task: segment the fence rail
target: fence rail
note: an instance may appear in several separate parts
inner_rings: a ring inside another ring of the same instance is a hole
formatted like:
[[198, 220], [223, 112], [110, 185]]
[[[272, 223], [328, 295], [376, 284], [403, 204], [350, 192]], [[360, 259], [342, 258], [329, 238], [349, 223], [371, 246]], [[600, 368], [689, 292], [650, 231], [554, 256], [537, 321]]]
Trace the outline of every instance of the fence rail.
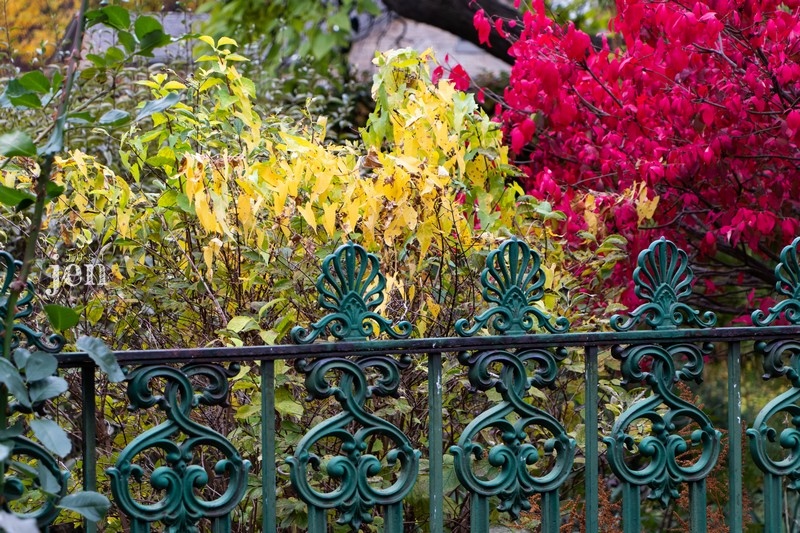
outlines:
[[[775, 271], [777, 292], [786, 297], [767, 312], [753, 312], [753, 326], [716, 328], [714, 314], [700, 312], [687, 304], [693, 280], [686, 253], [662, 238], [640, 254], [634, 276], [637, 295], [645, 302], [629, 314], [609, 317], [610, 331], [570, 333], [567, 320], [548, 314], [542, 305], [545, 279], [538, 254], [522, 241], [512, 238], [488, 255], [481, 279], [486, 309], [455, 324], [459, 337], [412, 339], [409, 322], [394, 323], [375, 312], [383, 300], [384, 280], [376, 257], [350, 242], [324, 260], [318, 284], [320, 306], [329, 313], [313, 324], [293, 328], [291, 345], [117, 352], [118, 361], [129, 368], [125, 385], [132, 408], [161, 411], [164, 420], [116, 451], [114, 466], [107, 470], [114, 504], [129, 521], [131, 532], [145, 532], [157, 526], [166, 531], [231, 531], [233, 511], [245, 497], [253, 461], [261, 465], [262, 531], [277, 531], [277, 467], [286, 464], [292, 490], [307, 506], [308, 532], [328, 532], [331, 517], [356, 529], [380, 516], [386, 533], [414, 530], [445, 531], [445, 463], [450, 462], [462, 490], [469, 494], [469, 531], [488, 532], [493, 509], [513, 519], [530, 510], [533, 496], [537, 498], [541, 532], [557, 533], [565, 523], [561, 496], [566, 484], [581, 474], [585, 531], [600, 531], [600, 464], [608, 464], [620, 487], [624, 533], [643, 531], [641, 509], [644, 496], [670, 506], [687, 490], [689, 531], [708, 531], [707, 481], [725, 448], [728, 499], [724, 517], [730, 532], [744, 531], [742, 468], [746, 458], [763, 473], [763, 531], [780, 532], [785, 529], [784, 492], [800, 488], [800, 268], [797, 257], [800, 238], [784, 249]], [[230, 393], [229, 381], [243, 362], [258, 362], [261, 382], [261, 456], [245, 458], [235, 441], [200, 423], [196, 414], [206, 407], [225, 406]], [[276, 450], [276, 361], [290, 361], [304, 378], [309, 401], [337, 404], [336, 413], [308, 429], [284, 458]], [[427, 441], [414, 443], [403, 431], [403, 417], [381, 417], [372, 406], [379, 399], [399, 396], [404, 374], [423, 365], [427, 374]], [[58, 356], [62, 368], [80, 368], [82, 388], [83, 488], [97, 489], [95, 365], [85, 353], [63, 353]], [[727, 411], [724, 423], [677, 393], [676, 382], [700, 383], [714, 343], [724, 345], [727, 368]], [[581, 437], [541, 405], [541, 398], [557, 381], [561, 367], [570, 356], [583, 361], [583, 401], [579, 408], [584, 431]], [[600, 356], [606, 350], [620, 366], [616, 379], [648, 388], [601, 435]], [[743, 450], [741, 380], [743, 344], [763, 361], [764, 375], [776, 392], [746, 430], [750, 453]], [[454, 435], [444, 435], [443, 387], [460, 386], [464, 397], [483, 395], [488, 405]], [[428, 476], [429, 514], [416, 528], [405, 518], [404, 505], [423, 471]], [[444, 360], [456, 360], [465, 370], [469, 385], [446, 381]], [[140, 502], [131, 487], [145, 481], [161, 500]], [[20, 436], [17, 453], [39, 459], [42, 447]], [[51, 506], [62, 496], [51, 496], [38, 522], [44, 527], [56, 518]], [[154, 451], [163, 459], [148, 470], [136, 462]], [[336, 453], [322, 458], [314, 453], [321, 443], [335, 442]], [[204, 489], [216, 478], [228, 486], [211, 496]], [[213, 466], [198, 460], [209, 448], [216, 451]], [[63, 476], [58, 463], [41, 459], [58, 476]]]

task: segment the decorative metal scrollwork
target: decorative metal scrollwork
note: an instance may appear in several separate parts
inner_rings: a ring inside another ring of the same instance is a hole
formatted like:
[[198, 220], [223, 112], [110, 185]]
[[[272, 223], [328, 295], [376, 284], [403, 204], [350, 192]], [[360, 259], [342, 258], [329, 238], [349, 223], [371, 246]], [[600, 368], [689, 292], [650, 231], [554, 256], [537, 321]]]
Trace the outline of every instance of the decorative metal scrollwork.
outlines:
[[800, 260], [798, 260], [798, 248], [800, 248], [800, 236], [783, 249], [780, 255], [780, 261], [774, 270], [777, 281], [775, 286], [778, 293], [788, 297], [769, 309], [768, 316], [761, 310], [754, 311], [751, 316], [753, 324], [757, 326], [767, 326], [783, 315], [786, 321], [794, 325], [800, 324]]
[[[615, 475], [627, 483], [637, 486], [648, 486], [653, 490], [648, 497], [659, 500], [665, 507], [671, 498], [678, 498], [680, 483], [704, 480], [715, 465], [720, 451], [720, 434], [705, 413], [673, 392], [673, 384], [679, 380], [701, 382], [704, 365], [703, 357], [712, 351], [713, 346], [706, 342], [701, 348], [693, 344], [680, 343], [667, 346], [643, 345], [624, 348], [617, 346], [612, 350], [612, 355], [623, 362], [621, 366], [625, 383], [644, 382], [653, 390], [653, 395], [637, 402], [617, 418], [610, 436], [603, 439], [608, 446], [608, 460]], [[683, 436], [677, 433], [689, 421], [699, 427], [690, 434], [691, 446], [700, 446], [700, 456], [689, 466], [678, 458], [691, 448]], [[650, 462], [638, 470], [629, 460], [629, 452], [638, 444], [639, 455]], [[648, 436], [630, 434], [630, 427], [637, 427], [637, 421], [649, 421], [650, 429]], [[678, 356], [687, 361], [676, 371], [674, 360]]]
[[[764, 472], [780, 478], [785, 477], [789, 480], [788, 488], [800, 491], [800, 342], [795, 340], [776, 340], [772, 341], [760, 341], [755, 344], [755, 352], [764, 355], [764, 380], [786, 377], [793, 387], [773, 399], [759, 412], [751, 428], [747, 430], [751, 454], [757, 466]], [[754, 325], [765, 327], [782, 317], [792, 324], [800, 324], [800, 264], [798, 257], [799, 237], [781, 251], [779, 264], [775, 267], [776, 289], [779, 293], [788, 297], [769, 309], [769, 315], [760, 310], [754, 311], [751, 316]], [[781, 458], [774, 458], [768, 451], [769, 444], [777, 442], [785, 453]], [[779, 432], [773, 425], [781, 413], [792, 423]], [[783, 359], [788, 356], [788, 363]]]
[[[375, 505], [386, 506], [400, 503], [413, 487], [418, 473], [420, 452], [414, 449], [408, 437], [392, 424], [366, 411], [365, 404], [367, 398], [392, 396], [397, 397], [401, 371], [411, 364], [411, 357], [406, 355], [397, 360], [388, 356], [376, 356], [353, 361], [343, 358], [325, 358], [313, 360], [299, 360], [295, 367], [306, 375], [305, 384], [311, 400], [335, 397], [344, 411], [316, 426], [304, 436], [298, 445], [293, 457], [287, 459], [292, 484], [306, 503], [320, 509], [336, 509], [340, 511], [339, 523], [349, 524], [356, 530], [364, 523], [372, 523], [372, 511]], [[311, 451], [316, 443], [331, 438], [341, 442], [340, 450], [343, 454], [331, 458], [323, 469], [327, 476], [339, 484], [334, 490], [324, 492], [312, 487], [308, 479], [308, 466], [320, 471], [322, 460]], [[387, 488], [377, 488], [370, 483], [370, 478], [381, 475], [385, 467], [376, 456], [366, 453], [369, 439], [383, 436], [395, 445], [386, 455], [388, 470], [400, 465], [396, 480]], [[366, 375], [368, 369], [376, 369], [380, 374], [377, 385], [368, 386]], [[338, 372], [341, 378], [338, 386], [332, 385], [326, 375], [331, 372]], [[361, 428], [352, 433], [347, 428], [355, 421]]]
[[[172, 533], [199, 532], [198, 523], [203, 518], [211, 519], [213, 531], [227, 530], [230, 526], [230, 512], [239, 503], [245, 492], [250, 462], [242, 459], [232, 444], [220, 434], [192, 420], [189, 413], [198, 405], [225, 405], [228, 392], [228, 379], [237, 372], [236, 364], [227, 370], [220, 366], [209, 364], [192, 364], [179, 369], [161, 365], [136, 368], [129, 376], [128, 394], [132, 409], [148, 409], [156, 405], [166, 413], [166, 421], [138, 436], [120, 454], [114, 467], [107, 469], [111, 482], [112, 493], [121, 510], [132, 519], [132, 531], [149, 531], [149, 524], [156, 522], [164, 523], [164, 531]], [[164, 491], [163, 497], [155, 503], [143, 503], [134, 499], [130, 489], [131, 481], [142, 482], [146, 471], [142, 466], [133, 462], [137, 456], [146, 457], [153, 453], [154, 462], [160, 461], [163, 454], [163, 464], [156, 466], [149, 478], [155, 497], [159, 491]], [[198, 496], [198, 492], [208, 485], [210, 480], [210, 469], [217, 476], [228, 475], [227, 488], [215, 499], [207, 500]], [[200, 447], [213, 449], [223, 457], [208, 470], [194, 461], [194, 454]], [[157, 378], [165, 381], [163, 396], [154, 394], [150, 383]], [[199, 377], [207, 381], [199, 394], [195, 394], [191, 379]]]
[[[3, 490], [3, 507], [7, 512], [10, 508], [9, 503], [27, 497], [31, 488], [44, 488], [47, 493], [36, 509], [26, 513], [14, 513], [21, 517], [35, 519], [39, 528], [46, 528], [57, 517], [60, 511], [57, 505], [66, 493], [69, 472], [61, 469], [59, 464], [50, 451], [40, 444], [19, 434], [7, 437], [6, 445], [13, 445], [12, 456], [21, 460], [14, 463], [19, 468], [25, 470], [16, 472], [12, 469], [6, 472]], [[8, 307], [8, 299], [12, 283], [16, 278], [22, 266], [22, 262], [15, 260], [7, 251], [0, 251], [0, 267], [6, 271], [0, 280], [0, 344], [5, 334], [5, 320], [9, 312], [14, 313], [14, 323], [12, 327], [11, 352], [19, 348], [37, 349], [49, 353], [59, 353], [63, 348], [66, 341], [61, 335], [54, 334], [47, 337], [42, 333], [34, 330], [21, 321], [33, 315], [33, 302], [36, 295], [33, 283], [27, 280], [25, 289], [20, 295], [12, 312]], [[16, 403], [12, 403], [11, 409], [29, 412]], [[38, 463], [38, 468], [30, 465], [31, 460]], [[7, 461], [4, 466], [10, 466]], [[29, 502], [25, 507], [31, 507]]]
[[[35, 331], [24, 324], [15, 321], [29, 317], [33, 312], [32, 302], [35, 296], [34, 284], [29, 280], [26, 285], [26, 289], [20, 296], [15, 306], [14, 315], [15, 323], [12, 329], [12, 337], [11, 350], [21, 346], [23, 339], [29, 348], [34, 346], [39, 349], [49, 353], [59, 353], [63, 348], [66, 341], [61, 335], [53, 334], [46, 338], [43, 333]], [[10, 292], [10, 287], [22, 266], [22, 262], [15, 260], [7, 251], [0, 251], [0, 262], [5, 269], [5, 275], [0, 286], [0, 340], [4, 335], [4, 323], [9, 311], [7, 307], [7, 299]]]
[[[39, 528], [45, 528], [53, 522], [61, 511], [56, 505], [65, 496], [70, 475], [68, 471], [61, 470], [59, 464], [48, 450], [41, 445], [21, 435], [10, 438], [13, 443], [12, 456], [20, 458], [25, 458], [24, 462], [15, 463], [21, 467], [31, 469], [19, 475], [9, 472], [5, 474], [3, 495], [5, 511], [9, 509], [9, 503], [24, 498], [29, 490], [27, 485], [32, 479], [34, 487], [45, 488], [50, 494], [46, 495], [38, 509], [25, 513], [14, 513], [21, 518], [31, 518], [35, 519]], [[28, 463], [31, 459], [38, 462], [39, 468], [32, 467]], [[43, 477], [52, 478], [49, 486]], [[52, 483], [58, 483], [56, 491]]]
[[[459, 481], [473, 493], [483, 497], [498, 496], [500, 500], [498, 508], [516, 519], [522, 511], [530, 509], [529, 497], [538, 493], [556, 492], [568, 477], [573, 463], [575, 444], [559, 421], [546, 412], [529, 403], [525, 398], [532, 387], [541, 389], [552, 387], [557, 376], [558, 362], [566, 356], [566, 349], [560, 348], [554, 350], [534, 349], [517, 352], [499, 349], [459, 354], [459, 362], [469, 368], [468, 375], [471, 385], [481, 391], [496, 389], [504, 400], [478, 416], [466, 427], [457, 444], [449, 449], [455, 457], [454, 465]], [[468, 329], [466, 318], [456, 322], [456, 331], [463, 336], [471, 336], [488, 324], [501, 334], [520, 335], [531, 331], [537, 325], [553, 333], [567, 332], [570, 323], [561, 316], [551, 323], [551, 316], [535, 305], [544, 295], [545, 276], [542, 270], [540, 256], [524, 242], [513, 238], [503, 242], [498, 249], [489, 253], [481, 277], [483, 299], [494, 305], [475, 318], [475, 324]], [[481, 443], [481, 433], [488, 429], [496, 429], [503, 442], [490, 447], [487, 456], [489, 464], [500, 472], [488, 480], [475, 473], [472, 459], [481, 460], [484, 456], [484, 447]], [[554, 458], [549, 470], [540, 476], [534, 475], [528, 468], [546, 457]], [[529, 433], [535, 435], [542, 430], [550, 435], [539, 448], [530, 442]], [[534, 365], [533, 375], [529, 376], [529, 365]], [[516, 421], [511, 422], [508, 415], [516, 415]], [[501, 367], [498, 375], [494, 374], [497, 366]]]
[[[408, 437], [392, 424], [365, 410], [366, 399], [373, 397], [398, 396], [401, 371], [411, 365], [411, 358], [406, 355], [397, 360], [390, 356], [377, 355], [354, 361], [341, 356], [297, 361], [296, 368], [306, 375], [306, 386], [310, 400], [334, 397], [340, 404], [343, 411], [314, 427], [300, 441], [293, 457], [288, 458], [291, 481], [303, 501], [317, 510], [336, 509], [340, 510], [339, 523], [348, 524], [357, 529], [364, 523], [372, 523], [372, 509], [376, 506], [396, 508], [413, 487], [418, 473], [420, 452], [414, 449]], [[411, 334], [412, 326], [407, 321], [395, 325], [374, 311], [382, 302], [385, 279], [379, 270], [378, 258], [351, 242], [340, 247], [323, 261], [323, 271], [317, 282], [320, 306], [333, 312], [311, 326], [311, 332], [299, 326], [292, 329], [292, 337], [296, 343], [310, 343], [327, 329], [339, 340], [362, 340], [375, 334], [373, 324], [393, 338], [404, 338]], [[384, 465], [377, 457], [366, 452], [372, 438], [387, 438], [395, 446], [385, 454], [386, 467], [399, 469], [394, 482], [389, 487], [377, 488], [369, 480], [384, 473]], [[335, 456], [322, 468], [322, 461], [312, 450], [316, 444], [325, 439], [340, 441], [339, 455]], [[316, 470], [322, 470], [338, 487], [328, 492], [313, 487], [308, 479], [309, 465]], [[376, 385], [367, 385], [367, 369], [377, 370], [380, 376]], [[339, 386], [332, 385], [326, 375], [332, 372], [339, 373]], [[350, 427], [354, 422], [361, 428], [351, 433]]]
[[321, 334], [327, 330], [337, 339], [348, 340], [362, 340], [375, 335], [375, 323], [378, 328], [378, 333], [385, 333], [394, 338], [406, 338], [412, 333], [412, 325], [405, 320], [393, 326], [391, 322], [374, 311], [384, 301], [385, 278], [379, 269], [379, 261], [376, 255], [368, 253], [359, 245], [350, 242], [341, 246], [323, 261], [322, 272], [316, 283], [319, 294], [319, 303], [321, 307], [332, 312], [310, 326], [310, 331], [300, 326], [295, 326], [290, 333], [294, 342], [300, 344], [311, 343]]
[[[674, 383], [681, 380], [701, 382], [705, 357], [714, 347], [707, 342], [699, 346], [689, 343], [665, 343], [614, 347], [611, 354], [622, 362], [621, 369], [625, 383], [646, 383], [652, 391], [652, 395], [635, 403], [617, 418], [610, 437], [603, 438], [609, 448], [608, 459], [614, 474], [631, 486], [649, 486], [652, 490], [649, 496], [666, 506], [671, 498], [678, 498], [680, 483], [702, 482], [717, 462], [720, 450], [720, 435], [704, 412], [682, 399], [673, 391]], [[655, 330], [674, 329], [685, 322], [701, 327], [712, 327], [717, 321], [712, 312], [701, 313], [680, 300], [690, 296], [693, 277], [686, 253], [661, 237], [639, 255], [633, 278], [637, 295], [647, 301], [632, 311], [627, 320], [617, 314], [610, 318], [612, 329], [626, 332], [643, 321]], [[638, 470], [629, 460], [629, 454], [637, 445], [640, 457], [650, 461]], [[695, 446], [699, 446], [699, 456], [690, 465], [681, 456]], [[649, 434], [631, 433], [631, 428], [637, 426], [637, 421], [649, 421]], [[691, 424], [697, 425], [687, 440], [678, 432]], [[676, 370], [675, 357], [685, 360], [681, 368]]]
[[514, 237], [503, 242], [498, 249], [489, 253], [486, 260], [486, 266], [481, 273], [482, 293], [484, 300], [495, 305], [475, 318], [475, 324], [469, 329], [467, 319], [459, 319], [455, 325], [457, 333], [462, 336], [470, 336], [490, 324], [498, 333], [516, 335], [528, 333], [537, 325], [552, 333], [565, 333], [569, 327], [569, 321], [563, 317], [558, 317], [553, 325], [550, 315], [535, 305], [544, 297], [545, 274], [541, 267], [541, 259], [537, 252], [531, 249], [525, 242]]
[[[449, 449], [455, 457], [455, 470], [460, 482], [472, 492], [486, 497], [498, 496], [501, 502], [497, 509], [506, 512], [514, 519], [532, 507], [528, 499], [535, 494], [558, 490], [568, 477], [573, 463], [576, 444], [560, 423], [548, 413], [528, 403], [525, 398], [531, 387], [543, 388], [552, 387], [557, 375], [558, 362], [566, 356], [566, 350], [559, 348], [553, 353], [547, 350], [535, 349], [515, 353], [505, 350], [489, 350], [470, 354], [462, 351], [458, 360], [469, 369], [469, 382], [479, 390], [486, 391], [495, 388], [502, 395], [503, 401], [476, 417], [465, 429], [456, 445]], [[473, 471], [472, 456], [479, 461], [484, 455], [484, 447], [479, 443], [481, 431], [494, 427], [500, 433], [503, 443], [492, 446], [488, 452], [488, 463], [501, 471], [489, 480], [480, 477]], [[535, 464], [546, 456], [554, 457], [554, 462], [548, 472], [540, 476], [533, 475], [527, 467]], [[528, 441], [531, 428], [542, 428], [551, 435], [539, 449]], [[537, 369], [530, 378], [526, 368], [527, 363], [535, 363]], [[492, 366], [503, 365], [498, 377], [492, 373]], [[506, 417], [513, 413], [519, 418], [513, 424]]]
[[[755, 419], [752, 427], [746, 431], [749, 438], [751, 454], [757, 466], [763, 471], [776, 476], [789, 478], [789, 488], [800, 491], [800, 341], [776, 341], [766, 342], [762, 341], [755, 344], [756, 352], [764, 355], [765, 380], [780, 376], [787, 376], [793, 387], [770, 401], [759, 413]], [[791, 426], [786, 427], [779, 432], [771, 425], [781, 412], [791, 421]], [[772, 458], [768, 450], [768, 444], [777, 442], [786, 453], [781, 459]], [[789, 354], [790, 364], [785, 366], [781, 361], [784, 354]]]
[[708, 311], [703, 314], [681, 301], [690, 295], [694, 275], [688, 264], [688, 255], [670, 241], [662, 237], [640, 253], [637, 261], [638, 265], [634, 272], [635, 294], [647, 302], [633, 311], [627, 320], [619, 315], [611, 316], [610, 326], [617, 331], [628, 331], [643, 322], [655, 329], [674, 329], [683, 324], [694, 324], [702, 328], [715, 326], [716, 316]]

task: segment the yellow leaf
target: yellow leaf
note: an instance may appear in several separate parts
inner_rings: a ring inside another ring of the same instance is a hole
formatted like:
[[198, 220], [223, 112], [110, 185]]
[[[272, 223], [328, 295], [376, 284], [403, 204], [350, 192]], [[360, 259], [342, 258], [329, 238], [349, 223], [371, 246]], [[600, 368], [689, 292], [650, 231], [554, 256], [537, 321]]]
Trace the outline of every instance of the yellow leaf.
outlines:
[[552, 289], [555, 277], [555, 265], [548, 266], [546, 265], [542, 265], [541, 268], [544, 273], [545, 277], [544, 290], [548, 290]]
[[441, 306], [436, 302], [429, 296], [427, 295], [426, 300], [427, 307], [430, 312], [432, 318], [437, 319], [441, 311]]
[[166, 83], [163, 88], [167, 90], [183, 90], [187, 89], [186, 85], [180, 82], [172, 80]]
[[239, 54], [234, 53], [227, 55], [226, 58], [231, 61], [237, 61], [246, 62], [250, 61], [249, 59]]
[[209, 241], [209, 244], [203, 247], [203, 252], [204, 262], [207, 268], [206, 277], [210, 281], [213, 279], [213, 268], [214, 258], [216, 254], [222, 247], [222, 243], [219, 239], [215, 238]]
[[636, 207], [638, 218], [638, 224], [641, 224], [645, 220], [651, 220], [659, 202], [659, 196], [655, 196], [652, 200], [648, 200], [647, 195], [647, 188], [643, 186], [638, 196], [638, 201]]
[[237, 199], [237, 213], [239, 220], [242, 224], [243, 228], [248, 231], [251, 229], [254, 223], [251, 200], [250, 198], [242, 194]]
[[586, 210], [584, 213], [584, 219], [586, 220], [588, 232], [596, 236], [598, 227], [598, 218], [593, 211]]
[[431, 244], [434, 234], [434, 229], [435, 219], [428, 219], [419, 225], [416, 232], [416, 237], [420, 245], [420, 249], [418, 265], [422, 263], [426, 256]]
[[131, 212], [118, 209], [117, 212], [116, 223], [117, 221], [117, 230], [123, 238], [130, 237], [130, 222]]
[[238, 44], [234, 39], [224, 36], [217, 41], [217, 47], [220, 47], [224, 45], [232, 45], [238, 48]]
[[204, 229], [209, 232], [220, 232], [220, 227], [210, 208], [206, 194], [204, 192], [200, 192], [195, 197], [195, 208], [199, 220]]
[[284, 132], [280, 132], [280, 135], [284, 142], [287, 150], [303, 153], [314, 148], [314, 145], [309, 141], [298, 136], [288, 134]]
[[213, 48], [217, 48], [216, 47], [213, 37], [212, 37], [208, 35], [201, 35], [198, 39], [203, 42], [207, 44]]
[[330, 237], [334, 237], [336, 228], [336, 215], [338, 210], [336, 205], [332, 204], [327, 205], [323, 206], [323, 218], [322, 220], [323, 226], [326, 232]]
[[298, 211], [309, 226], [311, 226], [312, 230], [316, 231], [317, 225], [316, 218], [314, 214], [313, 205], [309, 202], [302, 206], [298, 205], [297, 208]]
[[122, 280], [123, 276], [121, 272], [118, 264], [113, 264], [111, 267], [111, 274], [118, 280]]

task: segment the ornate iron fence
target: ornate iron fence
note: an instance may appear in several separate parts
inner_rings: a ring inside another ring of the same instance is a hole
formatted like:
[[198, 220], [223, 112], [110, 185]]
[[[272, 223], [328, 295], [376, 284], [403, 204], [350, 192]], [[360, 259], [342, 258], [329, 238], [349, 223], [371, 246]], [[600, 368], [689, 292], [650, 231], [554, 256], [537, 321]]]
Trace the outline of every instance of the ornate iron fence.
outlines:
[[[488, 255], [481, 279], [486, 310], [455, 325], [460, 337], [411, 339], [411, 323], [395, 323], [375, 312], [383, 301], [384, 280], [376, 257], [355, 244], [346, 244], [324, 260], [318, 284], [320, 306], [329, 313], [312, 325], [292, 329], [293, 345], [119, 352], [118, 361], [129, 368], [126, 385], [132, 409], [163, 411], [163, 421], [126, 444], [108, 470], [113, 502], [130, 522], [130, 531], [145, 532], [154, 524], [170, 532], [197, 532], [204, 523], [217, 533], [231, 530], [231, 513], [245, 495], [251, 464], [237, 449], [236, 442], [198, 422], [195, 412], [207, 406], [225, 406], [230, 380], [243, 360], [260, 362], [262, 411], [261, 438], [262, 531], [276, 532], [276, 466], [288, 464], [291, 486], [308, 508], [308, 532], [327, 532], [331, 516], [357, 529], [380, 513], [387, 533], [404, 532], [404, 501], [417, 483], [423, 460], [427, 460], [429, 511], [425, 530], [444, 532], [443, 464], [448, 453], [460, 484], [469, 494], [471, 532], [488, 532], [491, 506], [513, 519], [531, 508], [531, 497], [538, 496], [542, 532], [557, 533], [562, 525], [561, 488], [579, 469], [584, 474], [585, 531], [600, 531], [599, 472], [601, 460], [607, 462], [620, 484], [624, 532], [642, 531], [640, 505], [644, 495], [667, 504], [688, 489], [690, 531], [707, 531], [707, 478], [719, 459], [724, 438], [708, 414], [676, 394], [676, 382], [700, 382], [714, 342], [725, 346], [727, 357], [727, 524], [731, 531], [742, 531], [741, 346], [750, 342], [763, 361], [765, 376], [781, 393], [764, 406], [747, 432], [752, 462], [764, 473], [764, 531], [782, 532], [784, 487], [800, 489], [800, 265], [798, 258], [799, 239], [785, 249], [776, 268], [776, 290], [785, 298], [767, 312], [752, 313], [753, 326], [716, 328], [714, 314], [695, 310], [686, 303], [693, 280], [686, 253], [662, 238], [640, 254], [634, 276], [636, 293], [646, 302], [628, 314], [610, 316], [610, 332], [570, 333], [567, 319], [548, 315], [541, 303], [546, 282], [539, 255], [524, 242], [512, 238]], [[331, 399], [338, 403], [337, 414], [308, 429], [289, 457], [275, 456], [275, 361], [289, 360], [303, 377], [310, 402]], [[402, 374], [413, 365], [427, 365], [428, 445], [413, 441], [397, 426], [369, 407], [375, 399], [398, 396]], [[453, 354], [466, 369], [470, 393], [493, 393], [490, 407], [474, 416], [446, 451], [443, 447], [443, 357]], [[556, 381], [562, 361], [573, 352], [582, 352], [585, 363], [581, 446], [558, 418], [541, 408], [534, 390], [546, 391]], [[617, 417], [609, 433], [600, 435], [598, 353], [607, 349], [618, 362], [623, 383], [642, 384], [650, 390]], [[85, 490], [97, 489], [95, 436], [95, 366], [84, 353], [60, 353], [60, 366], [81, 368], [83, 396], [83, 482]], [[35, 443], [19, 436], [17, 453], [37, 458], [61, 480], [68, 474]], [[146, 482], [161, 497], [156, 501], [139, 501], [131, 486]], [[64, 494], [52, 496], [38, 518], [43, 527], [55, 519], [54, 502]], [[154, 449], [164, 458], [149, 471], [136, 462]], [[338, 452], [328, 458], [314, 454], [316, 444], [335, 441]], [[210, 496], [204, 490], [212, 478], [224, 478], [228, 487]], [[212, 449], [218, 459], [211, 465], [198, 463], [199, 451]], [[385, 445], [379, 455], [367, 444], [378, 437]], [[481, 458], [488, 462], [489, 470], [475, 470]]]

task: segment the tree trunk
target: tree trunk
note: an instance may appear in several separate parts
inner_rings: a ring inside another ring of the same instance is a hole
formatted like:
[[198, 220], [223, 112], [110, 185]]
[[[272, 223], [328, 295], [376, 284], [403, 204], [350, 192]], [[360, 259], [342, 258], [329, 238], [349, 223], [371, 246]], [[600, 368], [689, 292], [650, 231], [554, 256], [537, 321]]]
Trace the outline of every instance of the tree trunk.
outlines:
[[[491, 54], [509, 64], [513, 64], [513, 58], [508, 55], [510, 41], [502, 37], [495, 31], [491, 32], [488, 44], [479, 44], [477, 32], [473, 25], [473, 17], [476, 10], [482, 7], [488, 16], [494, 17], [498, 16], [507, 19], [519, 19], [519, 12], [510, 5], [500, 0], [481, 0], [477, 3], [473, 0], [383, 0], [384, 5], [391, 11], [409, 19], [435, 26], [482, 47]], [[516, 31], [504, 26], [513, 36], [518, 30], [519, 24]]]

